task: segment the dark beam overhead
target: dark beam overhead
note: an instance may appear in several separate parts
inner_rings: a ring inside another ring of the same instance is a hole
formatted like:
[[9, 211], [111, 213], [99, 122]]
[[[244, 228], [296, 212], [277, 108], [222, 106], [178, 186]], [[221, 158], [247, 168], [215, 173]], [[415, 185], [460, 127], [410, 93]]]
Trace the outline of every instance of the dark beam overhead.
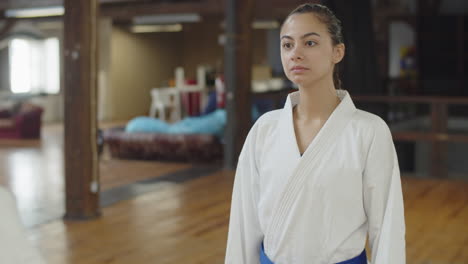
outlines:
[[198, 13], [202, 15], [218, 15], [223, 13], [223, 1], [215, 0], [200, 0], [198, 1], [171, 1], [149, 2], [140, 2], [136, 1], [119, 3], [115, 2], [101, 3], [101, 15], [111, 17], [117, 19], [124, 19], [142, 15], [176, 13]]
[[[63, 5], [64, 1], [62, 0], [0, 0], [0, 9], [7, 9], [32, 8], [39, 7], [56, 6]], [[208, 2], [204, 0], [97, 0], [98, 3], [102, 5], [112, 4], [129, 5], [137, 5], [141, 4], [150, 5], [170, 4], [189, 3], [197, 3]], [[214, 2], [224, 2], [222, 1], [211, 1]]]
[[100, 4], [117, 3], [163, 3], [163, 2], [167, 3], [171, 3], [190, 2], [203, 2], [203, 0], [99, 0]]

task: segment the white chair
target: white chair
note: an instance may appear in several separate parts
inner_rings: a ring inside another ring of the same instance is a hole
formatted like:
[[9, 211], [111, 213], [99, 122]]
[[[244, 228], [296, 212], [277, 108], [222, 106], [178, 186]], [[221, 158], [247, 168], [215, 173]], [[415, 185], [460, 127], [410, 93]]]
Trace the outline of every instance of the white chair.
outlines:
[[151, 91], [151, 96], [152, 100], [150, 108], [150, 117], [157, 117], [162, 120], [166, 120], [166, 110], [170, 110], [170, 114], [169, 121], [175, 122], [181, 120], [181, 112], [180, 93], [178, 89], [174, 88], [153, 88]]

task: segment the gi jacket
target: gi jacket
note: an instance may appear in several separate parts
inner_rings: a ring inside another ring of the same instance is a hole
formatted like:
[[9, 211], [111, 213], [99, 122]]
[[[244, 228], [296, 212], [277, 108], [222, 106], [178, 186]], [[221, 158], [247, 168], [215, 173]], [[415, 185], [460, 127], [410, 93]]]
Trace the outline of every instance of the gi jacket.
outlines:
[[259, 263], [259, 249], [263, 240], [266, 254], [276, 264], [328, 264], [340, 262], [358, 256], [363, 250], [368, 235], [371, 252], [371, 264], [405, 264], [405, 225], [400, 175], [397, 157], [389, 128], [381, 118], [371, 113], [356, 109], [348, 92], [338, 89], [337, 94], [341, 101], [304, 153], [300, 155], [295, 135], [292, 109], [299, 101], [299, 92], [290, 94], [283, 109], [266, 113], [256, 122], [249, 133], [240, 155], [234, 182], [227, 248], [225, 262], [229, 264], [248, 264]]

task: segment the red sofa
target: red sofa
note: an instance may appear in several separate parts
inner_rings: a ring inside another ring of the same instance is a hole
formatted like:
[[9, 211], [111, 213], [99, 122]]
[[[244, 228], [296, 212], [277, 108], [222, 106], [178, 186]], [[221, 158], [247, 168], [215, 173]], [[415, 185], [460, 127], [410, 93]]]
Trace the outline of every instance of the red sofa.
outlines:
[[41, 119], [43, 111], [41, 107], [30, 104], [24, 103], [23, 102], [17, 110], [7, 109], [0, 110], [0, 138], [13, 138], [36, 139], [40, 138], [41, 124]]

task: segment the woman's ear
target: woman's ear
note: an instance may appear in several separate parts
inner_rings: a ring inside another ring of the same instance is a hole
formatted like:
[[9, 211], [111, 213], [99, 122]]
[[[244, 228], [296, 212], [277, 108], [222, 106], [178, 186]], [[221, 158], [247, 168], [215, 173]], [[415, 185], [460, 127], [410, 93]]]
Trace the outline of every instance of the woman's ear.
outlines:
[[333, 62], [336, 64], [340, 62], [343, 58], [345, 54], [345, 45], [342, 43], [335, 45], [333, 49]]

